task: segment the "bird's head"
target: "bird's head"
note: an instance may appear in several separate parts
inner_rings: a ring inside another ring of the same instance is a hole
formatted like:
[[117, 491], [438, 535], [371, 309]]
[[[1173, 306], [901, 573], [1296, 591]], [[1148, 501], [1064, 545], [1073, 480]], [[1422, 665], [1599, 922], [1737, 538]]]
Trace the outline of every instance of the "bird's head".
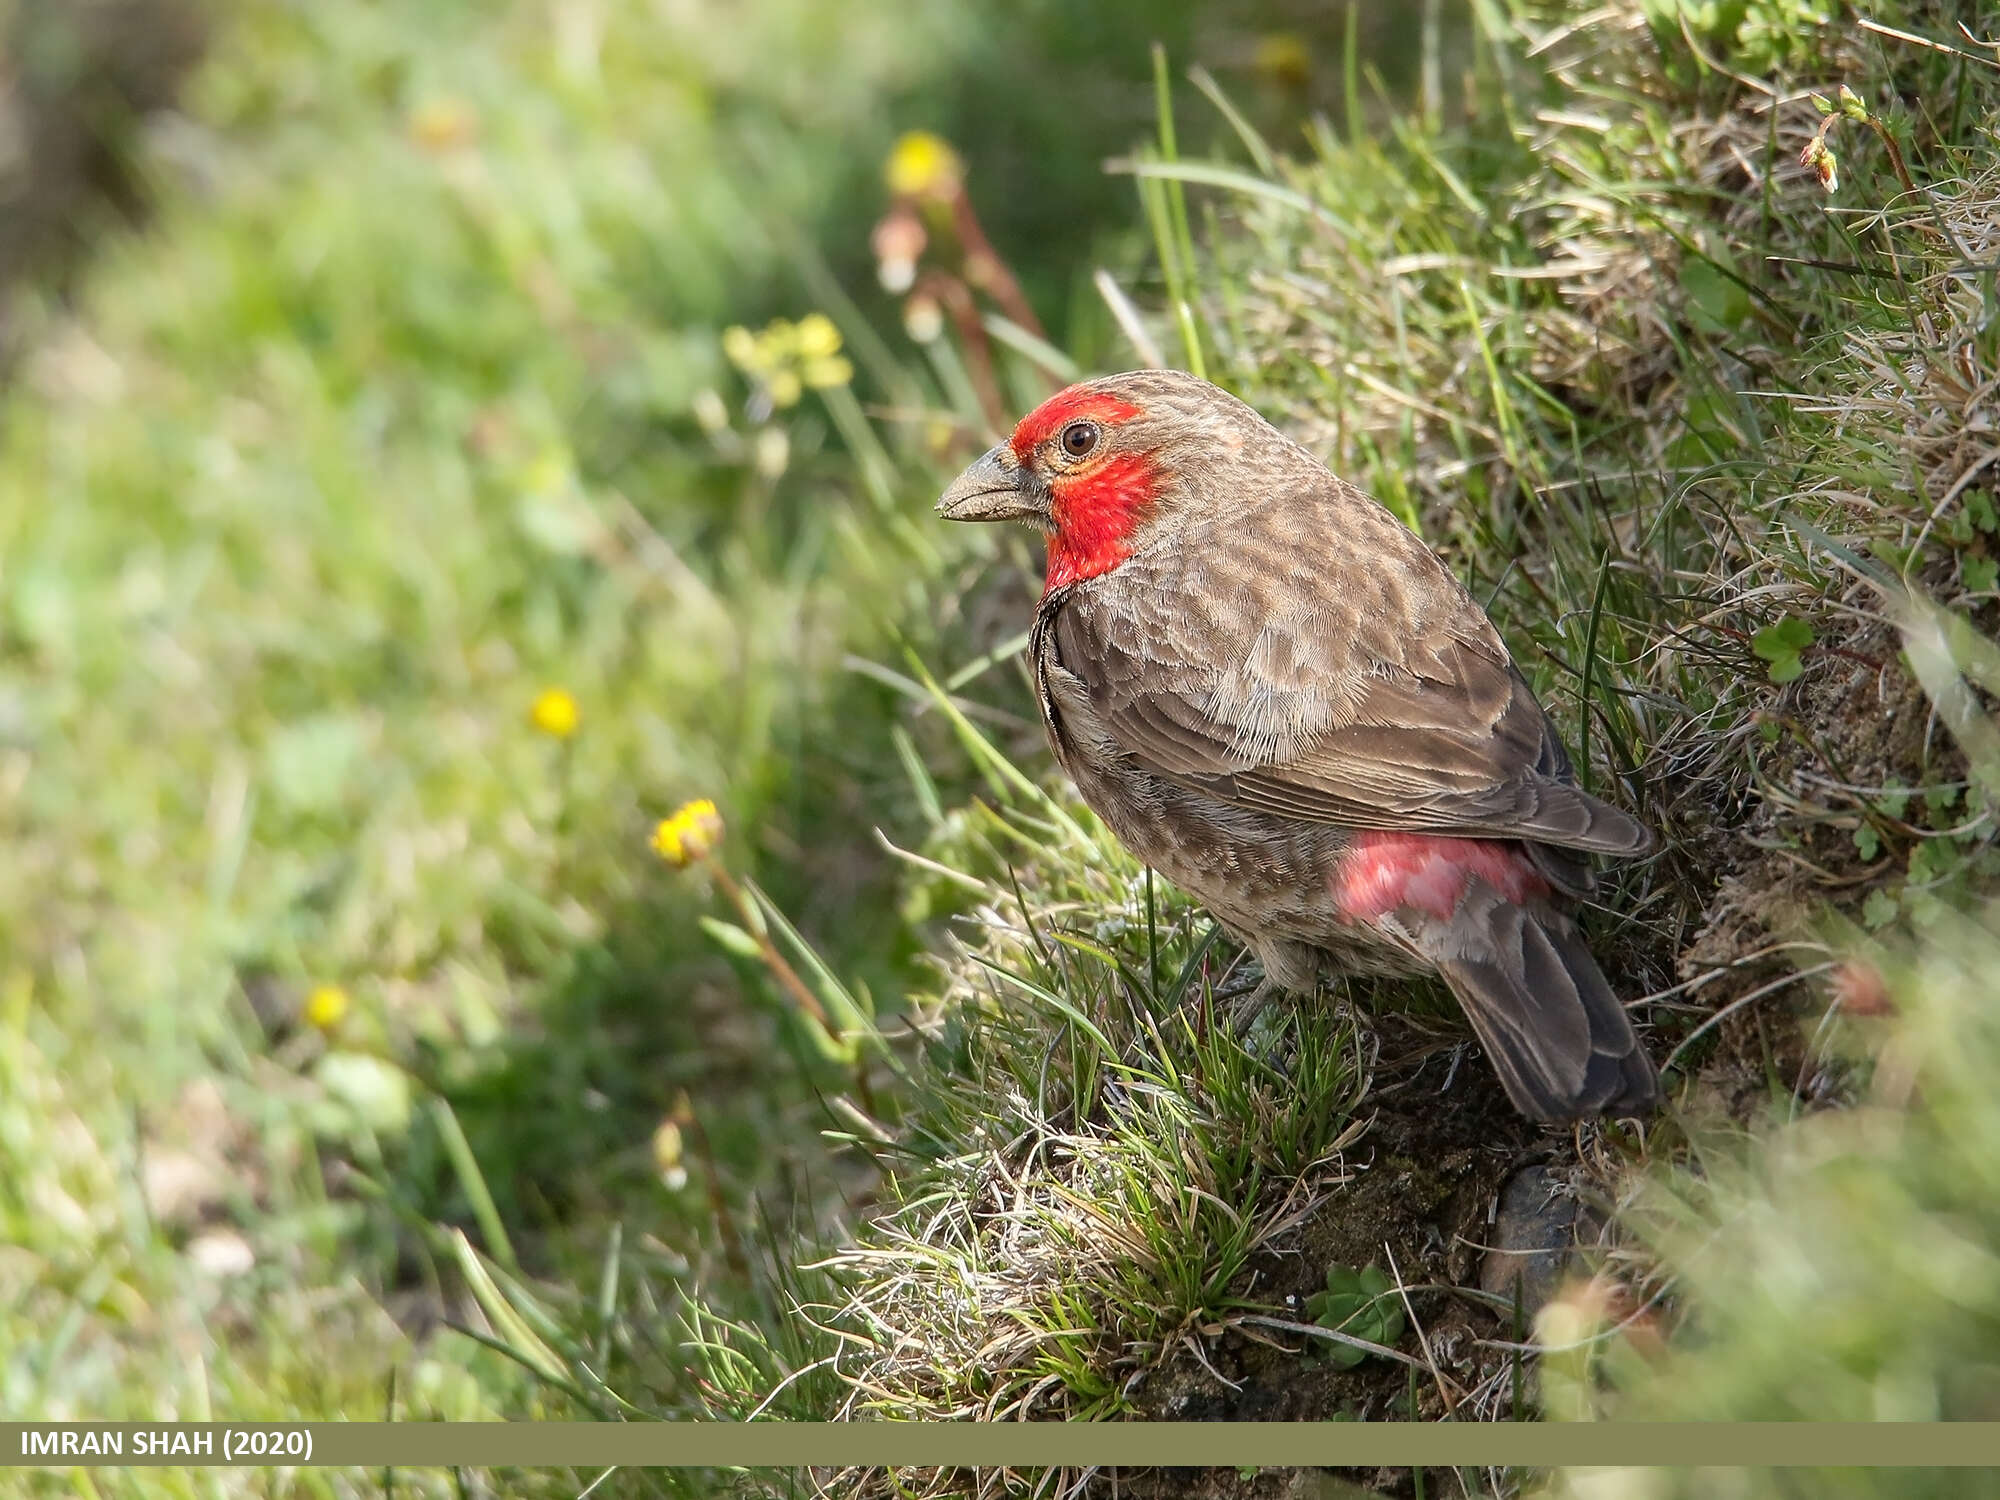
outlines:
[[938, 514], [957, 521], [1020, 521], [1041, 530], [1048, 538], [1048, 590], [1113, 570], [1158, 535], [1245, 494], [1238, 470], [1253, 454], [1291, 446], [1248, 406], [1205, 380], [1177, 371], [1143, 370], [1109, 376], [1070, 386], [1022, 418], [1009, 439], [978, 458], [951, 484], [937, 505]]

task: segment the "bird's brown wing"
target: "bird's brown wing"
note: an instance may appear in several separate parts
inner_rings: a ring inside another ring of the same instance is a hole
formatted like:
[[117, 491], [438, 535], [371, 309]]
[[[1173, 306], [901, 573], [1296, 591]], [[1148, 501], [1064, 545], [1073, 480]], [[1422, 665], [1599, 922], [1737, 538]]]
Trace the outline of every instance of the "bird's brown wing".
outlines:
[[1143, 766], [1247, 810], [1364, 828], [1517, 838], [1580, 851], [1630, 856], [1651, 847], [1651, 835], [1636, 819], [1577, 789], [1563, 745], [1482, 610], [1420, 540], [1372, 501], [1328, 476], [1325, 486], [1196, 524], [1170, 548], [1151, 550], [1053, 600], [1049, 627], [1061, 666], [1081, 679], [1106, 733]]

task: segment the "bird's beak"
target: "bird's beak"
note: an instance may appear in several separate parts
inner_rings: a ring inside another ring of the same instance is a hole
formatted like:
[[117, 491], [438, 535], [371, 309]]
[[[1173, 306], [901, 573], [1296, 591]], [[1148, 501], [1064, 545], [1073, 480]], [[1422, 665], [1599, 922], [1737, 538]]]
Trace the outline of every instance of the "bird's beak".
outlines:
[[970, 522], [1018, 520], [1047, 525], [1048, 509], [1031, 475], [1016, 462], [1010, 450], [1003, 445], [992, 449], [968, 466], [943, 494], [935, 509], [945, 519]]

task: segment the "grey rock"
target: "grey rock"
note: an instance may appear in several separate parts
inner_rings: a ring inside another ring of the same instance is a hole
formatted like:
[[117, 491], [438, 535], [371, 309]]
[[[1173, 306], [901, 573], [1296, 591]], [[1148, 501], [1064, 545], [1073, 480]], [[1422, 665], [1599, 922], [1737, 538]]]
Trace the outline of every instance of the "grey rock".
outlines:
[[1488, 1248], [1480, 1263], [1479, 1286], [1489, 1293], [1513, 1301], [1518, 1283], [1523, 1314], [1530, 1319], [1551, 1298], [1569, 1270], [1580, 1238], [1596, 1228], [1596, 1218], [1577, 1199], [1567, 1181], [1544, 1165], [1534, 1165], [1517, 1172], [1501, 1189], [1485, 1239]]

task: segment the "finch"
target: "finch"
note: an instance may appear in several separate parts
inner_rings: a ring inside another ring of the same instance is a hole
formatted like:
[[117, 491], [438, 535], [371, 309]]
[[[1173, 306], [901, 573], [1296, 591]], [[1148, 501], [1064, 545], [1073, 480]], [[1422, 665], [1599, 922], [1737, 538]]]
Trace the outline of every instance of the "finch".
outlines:
[[1323, 968], [1361, 975], [1436, 972], [1455, 994], [1516, 1109], [1542, 1121], [1648, 1114], [1659, 1100], [1658, 1075], [1570, 914], [1594, 886], [1589, 856], [1640, 856], [1655, 840], [1637, 819], [1580, 789], [1560, 739], [1485, 613], [1438, 557], [1379, 503], [1340, 479], [1237, 398], [1190, 374], [1150, 369], [1091, 380], [1053, 395], [954, 481], [936, 507], [949, 520], [1024, 522], [1045, 534], [1048, 566], [1029, 645], [1040, 710], [1056, 759], [1089, 805], [1135, 856], [1190, 892], [1262, 962], [1254, 1006], [1280, 991], [1310, 995]]

